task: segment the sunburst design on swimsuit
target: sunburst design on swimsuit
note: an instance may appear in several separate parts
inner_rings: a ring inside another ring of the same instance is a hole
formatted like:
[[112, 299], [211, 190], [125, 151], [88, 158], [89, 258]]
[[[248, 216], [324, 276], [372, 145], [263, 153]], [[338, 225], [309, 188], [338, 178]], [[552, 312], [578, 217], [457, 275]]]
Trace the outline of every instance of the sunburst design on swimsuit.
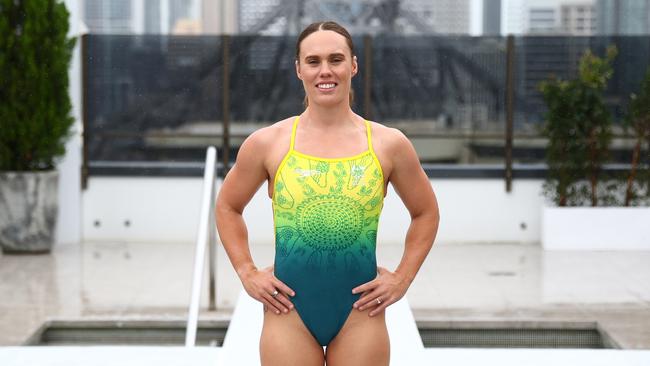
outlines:
[[342, 327], [360, 294], [352, 294], [351, 289], [377, 277], [377, 265], [375, 252], [379, 217], [383, 208], [384, 188], [384, 178], [381, 166], [372, 148], [370, 123], [366, 121], [368, 150], [364, 153], [342, 158], [322, 158], [301, 153], [293, 149], [298, 118], [293, 125], [289, 150], [279, 166], [274, 178], [273, 207], [275, 242], [274, 274], [297, 293], [291, 300], [305, 325], [322, 346], [326, 346]]
[[298, 230], [301, 234], [305, 243], [315, 249], [324, 250], [341, 250], [349, 247], [358, 239], [362, 232], [364, 224], [364, 208], [359, 202], [347, 196], [331, 194], [327, 195], [317, 195], [305, 200], [297, 207], [296, 214]]
[[[376, 232], [379, 218], [383, 205], [383, 177], [380, 164], [370, 146], [370, 131], [366, 122], [369, 148], [366, 152], [349, 157], [339, 158], [323, 158], [302, 154], [293, 150], [293, 141], [289, 151], [278, 168], [274, 182], [273, 206], [277, 262], [293, 263], [299, 266], [303, 264], [309, 268], [325, 268], [326, 257], [328, 270], [335, 268], [352, 268], [355, 261], [363, 260], [369, 264], [375, 262], [376, 235], [368, 235]], [[295, 123], [291, 141], [295, 138]]]

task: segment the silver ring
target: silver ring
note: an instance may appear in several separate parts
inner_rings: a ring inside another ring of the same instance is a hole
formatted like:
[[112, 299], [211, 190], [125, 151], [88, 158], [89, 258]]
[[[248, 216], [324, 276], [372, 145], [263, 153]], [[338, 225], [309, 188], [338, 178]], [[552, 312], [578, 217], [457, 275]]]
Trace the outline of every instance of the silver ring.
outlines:
[[381, 302], [380, 298], [376, 298], [376, 301], [378, 305], [381, 304], [382, 300]]
[[271, 295], [271, 296], [275, 298], [279, 293], [276, 289]]

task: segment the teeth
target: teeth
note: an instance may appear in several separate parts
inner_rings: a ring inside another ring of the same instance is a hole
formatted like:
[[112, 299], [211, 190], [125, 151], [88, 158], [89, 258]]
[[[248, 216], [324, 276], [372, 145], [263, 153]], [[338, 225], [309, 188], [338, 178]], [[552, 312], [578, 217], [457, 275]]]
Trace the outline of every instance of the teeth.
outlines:
[[318, 86], [321, 88], [327, 89], [332, 88], [336, 85], [334, 83], [330, 83], [328, 84], [319, 84]]

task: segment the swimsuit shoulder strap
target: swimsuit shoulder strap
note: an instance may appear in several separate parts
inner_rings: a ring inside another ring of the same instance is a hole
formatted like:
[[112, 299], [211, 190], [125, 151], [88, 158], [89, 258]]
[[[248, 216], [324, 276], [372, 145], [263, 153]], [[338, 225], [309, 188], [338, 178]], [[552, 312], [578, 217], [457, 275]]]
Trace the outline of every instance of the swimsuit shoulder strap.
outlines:
[[368, 150], [374, 153], [374, 150], [372, 146], [372, 139], [370, 122], [368, 120], [364, 120], [365, 124], [366, 124], [367, 134], [368, 146]]
[[290, 142], [290, 146], [289, 151], [293, 151], [294, 150], [295, 136], [298, 122], [300, 117], [298, 115], [294, 120], [292, 128], [291, 138]]

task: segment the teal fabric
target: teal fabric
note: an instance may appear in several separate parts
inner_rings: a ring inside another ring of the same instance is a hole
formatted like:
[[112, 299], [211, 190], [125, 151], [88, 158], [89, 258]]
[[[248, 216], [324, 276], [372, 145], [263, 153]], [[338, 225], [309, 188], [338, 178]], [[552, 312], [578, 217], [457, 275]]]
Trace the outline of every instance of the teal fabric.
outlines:
[[294, 150], [295, 133], [298, 123], [296, 118], [293, 126], [290, 148], [279, 167], [274, 181], [273, 204], [275, 243], [276, 247], [274, 272], [277, 277], [296, 292], [291, 299], [304, 324], [322, 346], [327, 346], [342, 328], [352, 309], [352, 305], [362, 294], [352, 294], [352, 289], [374, 279], [378, 273], [375, 252], [378, 220], [383, 207], [384, 189], [383, 171], [372, 148], [370, 124], [366, 121], [368, 150], [355, 156], [334, 159], [311, 156]]

